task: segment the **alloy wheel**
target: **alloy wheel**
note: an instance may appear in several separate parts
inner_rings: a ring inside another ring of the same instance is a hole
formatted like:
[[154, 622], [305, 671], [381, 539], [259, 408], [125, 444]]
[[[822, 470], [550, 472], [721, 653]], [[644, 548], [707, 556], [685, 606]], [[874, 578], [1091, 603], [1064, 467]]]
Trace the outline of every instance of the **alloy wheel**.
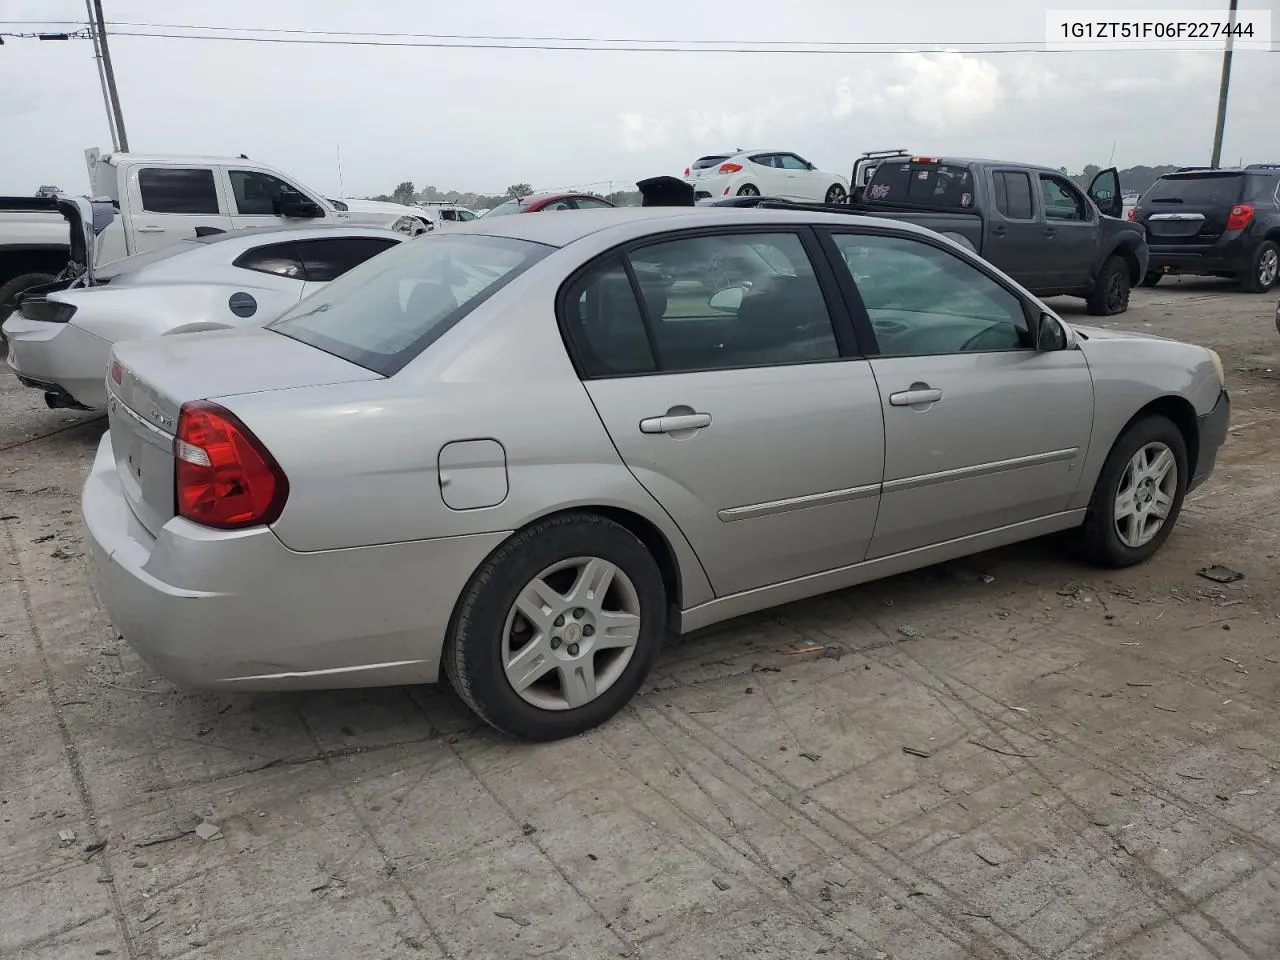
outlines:
[[509, 685], [525, 702], [544, 710], [571, 710], [588, 704], [609, 689], [621, 676], [634, 656], [641, 629], [639, 593], [629, 577], [613, 563], [596, 557], [577, 557], [554, 564], [540, 572], [521, 591], [506, 618], [502, 639], [502, 663]]
[[1280, 252], [1274, 249], [1266, 249], [1260, 257], [1258, 278], [1260, 286], [1264, 289], [1268, 289], [1275, 282], [1280, 271]]
[[1121, 476], [1113, 507], [1114, 524], [1117, 536], [1126, 547], [1137, 549], [1149, 543], [1160, 531], [1167, 519], [1174, 503], [1178, 481], [1178, 469], [1175, 455], [1166, 443], [1157, 441], [1146, 444], [1135, 453], [1126, 466]]

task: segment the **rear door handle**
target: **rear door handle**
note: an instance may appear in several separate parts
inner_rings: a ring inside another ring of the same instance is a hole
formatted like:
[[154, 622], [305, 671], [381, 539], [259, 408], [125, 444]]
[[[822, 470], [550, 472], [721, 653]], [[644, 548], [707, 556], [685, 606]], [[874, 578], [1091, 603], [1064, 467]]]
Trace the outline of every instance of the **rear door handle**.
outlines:
[[1001, 226], [994, 226], [993, 231], [994, 235], [1002, 238], [1006, 236], [1007, 232], [1005, 227]]
[[698, 429], [710, 426], [712, 422], [711, 414], [701, 413], [693, 413], [681, 415], [668, 415], [643, 419], [640, 423], [640, 432], [648, 434], [673, 433]]
[[943, 394], [940, 389], [926, 388], [920, 388], [891, 394], [889, 399], [892, 406], [911, 406], [919, 404], [931, 404], [942, 399]]

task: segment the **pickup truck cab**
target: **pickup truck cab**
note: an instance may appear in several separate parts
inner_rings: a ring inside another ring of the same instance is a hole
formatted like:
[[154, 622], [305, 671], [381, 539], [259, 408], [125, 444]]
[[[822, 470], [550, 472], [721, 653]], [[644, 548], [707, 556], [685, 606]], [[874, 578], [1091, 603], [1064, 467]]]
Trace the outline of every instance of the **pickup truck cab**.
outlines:
[[1091, 315], [1113, 315], [1126, 311], [1131, 288], [1146, 276], [1149, 253], [1143, 228], [1122, 219], [1123, 197], [1116, 168], [1101, 171], [1085, 193], [1068, 176], [1049, 168], [997, 161], [932, 157], [893, 157], [878, 161], [859, 202], [848, 210], [911, 222], [935, 230], [974, 251], [1038, 296], [1072, 295], [1085, 298]]

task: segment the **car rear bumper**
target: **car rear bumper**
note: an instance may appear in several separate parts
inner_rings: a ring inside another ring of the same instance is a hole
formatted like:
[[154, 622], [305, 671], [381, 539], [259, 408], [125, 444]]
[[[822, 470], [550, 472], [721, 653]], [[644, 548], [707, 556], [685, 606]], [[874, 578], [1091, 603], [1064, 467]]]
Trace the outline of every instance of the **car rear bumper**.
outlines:
[[105, 406], [105, 379], [111, 344], [79, 327], [69, 323], [54, 323], [31, 320], [16, 312], [5, 321], [3, 331], [8, 344], [8, 362], [21, 381], [35, 388], [67, 395], [86, 407], [100, 409]]
[[1147, 270], [1153, 273], [1183, 273], [1200, 275], [1229, 274], [1235, 275], [1250, 270], [1252, 250], [1241, 242], [1240, 235], [1232, 238], [1225, 238], [1214, 244], [1171, 244], [1149, 243], [1150, 255]]
[[288, 549], [268, 527], [237, 531], [215, 531], [179, 518], [170, 519], [155, 537], [140, 525], [122, 493], [109, 434], [103, 438], [82, 494], [82, 509], [95, 579], [112, 622], [143, 660], [174, 683], [192, 688], [266, 690], [370, 686], [437, 681], [441, 651], [455, 603], [474, 570], [508, 534], [494, 533], [378, 546], [302, 553]]
[[1223, 389], [1213, 409], [1207, 414], [1199, 418], [1199, 453], [1193, 476], [1187, 490], [1195, 489], [1210, 476], [1215, 468], [1217, 455], [1226, 438], [1230, 420], [1230, 400], [1227, 391]]

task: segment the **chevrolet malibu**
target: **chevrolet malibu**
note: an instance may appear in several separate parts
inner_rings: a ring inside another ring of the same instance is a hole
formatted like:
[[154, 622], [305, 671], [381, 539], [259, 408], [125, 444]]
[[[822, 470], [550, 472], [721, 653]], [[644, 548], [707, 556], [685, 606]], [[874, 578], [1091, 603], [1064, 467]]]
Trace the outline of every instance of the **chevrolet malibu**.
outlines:
[[354, 269], [264, 326], [115, 344], [107, 377], [109, 426], [83, 491], [83, 512], [108, 614], [145, 661], [180, 685], [232, 691], [435, 682], [443, 672], [476, 714], [509, 735], [544, 740], [570, 736], [605, 721], [637, 693], [666, 635], [1028, 538], [1071, 529], [1096, 563], [1122, 567], [1148, 559], [1170, 535], [1186, 493], [1209, 476], [1228, 425], [1229, 403], [1218, 355], [1197, 345], [1071, 325], [995, 269], [943, 237], [899, 222], [805, 211], [656, 208], [581, 211], [568, 216], [486, 218], [394, 248]]

